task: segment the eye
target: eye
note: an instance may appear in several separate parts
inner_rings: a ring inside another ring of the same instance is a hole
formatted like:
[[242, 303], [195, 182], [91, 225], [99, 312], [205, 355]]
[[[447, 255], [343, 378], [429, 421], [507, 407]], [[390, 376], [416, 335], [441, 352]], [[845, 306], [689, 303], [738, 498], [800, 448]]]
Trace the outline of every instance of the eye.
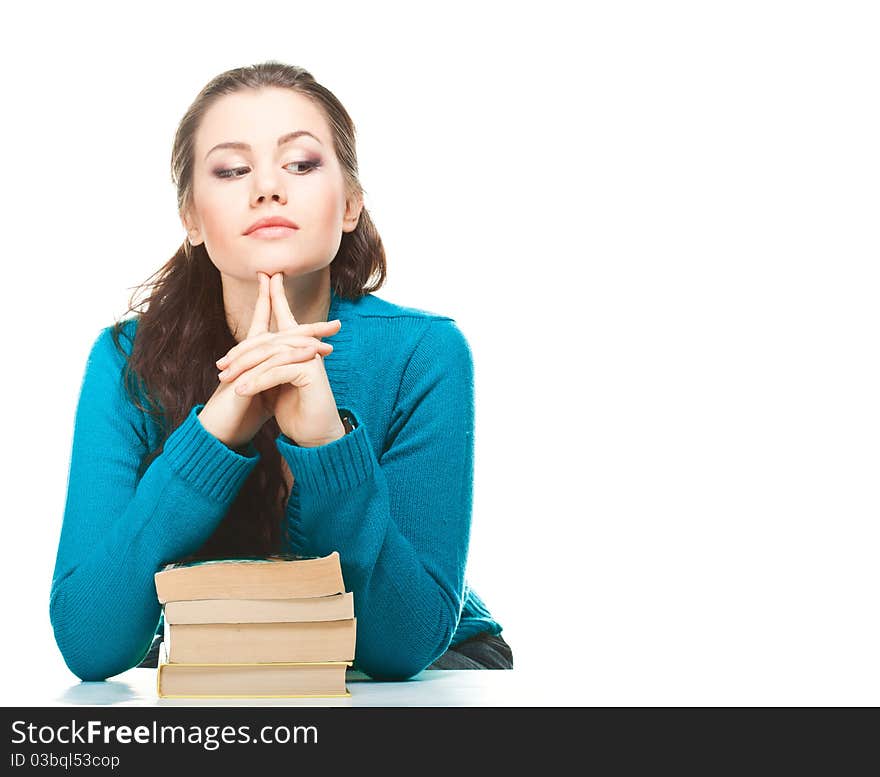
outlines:
[[[213, 172], [219, 178], [241, 178], [249, 169], [247, 166], [227, 169], [218, 169]], [[302, 175], [320, 166], [320, 162], [313, 160], [303, 161], [290, 163], [284, 167], [292, 167], [299, 166], [305, 168], [303, 172], [296, 174]]]
[[313, 160], [307, 160], [309, 161], [294, 162], [287, 165], [287, 167], [296, 166], [305, 166], [305, 173], [317, 167], [321, 164], [317, 161]]
[[241, 170], [245, 170], [248, 168], [235, 168], [233, 169], [218, 169], [214, 171], [215, 176], [219, 178], [235, 178], [241, 177], [235, 173]]

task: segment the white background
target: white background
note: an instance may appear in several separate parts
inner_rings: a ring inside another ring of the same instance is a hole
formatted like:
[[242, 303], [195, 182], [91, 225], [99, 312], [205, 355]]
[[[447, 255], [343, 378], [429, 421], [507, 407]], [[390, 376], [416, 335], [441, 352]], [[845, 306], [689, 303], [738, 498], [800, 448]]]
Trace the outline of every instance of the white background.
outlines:
[[99, 330], [123, 314], [133, 289], [168, 260], [183, 238], [168, 167], [175, 126], [202, 85], [223, 70], [272, 58], [303, 66], [339, 97], [356, 122], [361, 179], [387, 251], [389, 278], [377, 297], [453, 316], [471, 344], [476, 368], [476, 453], [473, 528], [468, 577], [498, 619], [524, 673], [566, 664], [572, 677], [558, 697], [588, 705], [878, 704], [878, 331], [878, 206], [880, 202], [879, 24], [871, 3], [787, 2], [444, 3], [429, 7], [378, 3], [256, 4], [172, 3], [140, 15], [124, 6], [87, 3], [4, 7], [2, 162], [4, 493], [2, 532], [6, 623], [2, 645], [5, 688], [18, 689], [38, 673], [58, 673], [60, 690], [79, 681], [63, 665], [48, 619], [49, 593], [64, 505], [75, 409], [88, 350]]

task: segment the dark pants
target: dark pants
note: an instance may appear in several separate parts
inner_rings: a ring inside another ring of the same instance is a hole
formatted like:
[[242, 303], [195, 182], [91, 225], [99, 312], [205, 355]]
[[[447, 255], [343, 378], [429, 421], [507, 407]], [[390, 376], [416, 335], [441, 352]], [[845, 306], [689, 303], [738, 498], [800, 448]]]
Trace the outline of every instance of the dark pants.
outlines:
[[[461, 669], [512, 669], [512, 650], [502, 637], [485, 633], [481, 633], [449, 649], [427, 668], [456, 670]], [[163, 634], [156, 634], [149, 652], [137, 667], [157, 668], [159, 647], [163, 638]]]
[[449, 649], [427, 668], [456, 670], [463, 669], [513, 669], [512, 649], [501, 636], [497, 636], [486, 633], [481, 633]]

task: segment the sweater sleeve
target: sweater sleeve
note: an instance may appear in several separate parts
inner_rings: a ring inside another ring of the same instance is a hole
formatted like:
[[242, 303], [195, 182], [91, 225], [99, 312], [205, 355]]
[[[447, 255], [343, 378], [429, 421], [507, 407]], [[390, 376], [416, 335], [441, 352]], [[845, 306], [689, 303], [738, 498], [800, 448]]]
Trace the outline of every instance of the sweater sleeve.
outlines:
[[321, 556], [338, 549], [347, 589], [353, 591], [358, 625], [355, 665], [376, 679], [405, 679], [421, 671], [446, 650], [453, 637], [461, 613], [472, 507], [474, 402], [472, 354], [466, 340], [452, 319], [432, 319], [422, 334], [402, 374], [391, 426], [378, 461], [363, 424], [354, 412], [357, 427], [342, 438], [315, 448], [299, 447], [282, 433], [276, 441], [295, 478], [287, 508], [291, 539], [305, 553]]
[[108, 327], [98, 336], [88, 358], [76, 412], [66, 501], [51, 589], [49, 611], [56, 642], [69, 669], [83, 680], [102, 680], [136, 666], [148, 651], [162, 611], [155, 590], [154, 575], [164, 563], [194, 552], [210, 537], [260, 457], [252, 442], [243, 457], [205, 430], [197, 418], [203, 405], [196, 405], [166, 440], [163, 450], [139, 479], [140, 462], [147, 453], [144, 414], [126, 397], [122, 381], [123, 357], [116, 348]]

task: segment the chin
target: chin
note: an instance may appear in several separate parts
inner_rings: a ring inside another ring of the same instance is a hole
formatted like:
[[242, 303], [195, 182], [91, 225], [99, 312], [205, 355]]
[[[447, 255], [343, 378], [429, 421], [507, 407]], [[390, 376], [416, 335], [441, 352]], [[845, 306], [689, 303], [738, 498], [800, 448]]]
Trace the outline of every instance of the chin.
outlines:
[[268, 260], [265, 258], [261, 258], [252, 265], [254, 273], [261, 272], [265, 273], [270, 276], [276, 273], [281, 273], [286, 277], [293, 277], [306, 275], [317, 272], [323, 269], [326, 265], [317, 265], [305, 263], [301, 260], [288, 258], [280, 258], [276, 260]]
[[295, 261], [281, 258], [274, 260], [261, 258], [253, 264], [254, 272], [262, 272], [270, 275], [281, 272], [286, 275], [296, 274], [297, 270], [297, 265]]

